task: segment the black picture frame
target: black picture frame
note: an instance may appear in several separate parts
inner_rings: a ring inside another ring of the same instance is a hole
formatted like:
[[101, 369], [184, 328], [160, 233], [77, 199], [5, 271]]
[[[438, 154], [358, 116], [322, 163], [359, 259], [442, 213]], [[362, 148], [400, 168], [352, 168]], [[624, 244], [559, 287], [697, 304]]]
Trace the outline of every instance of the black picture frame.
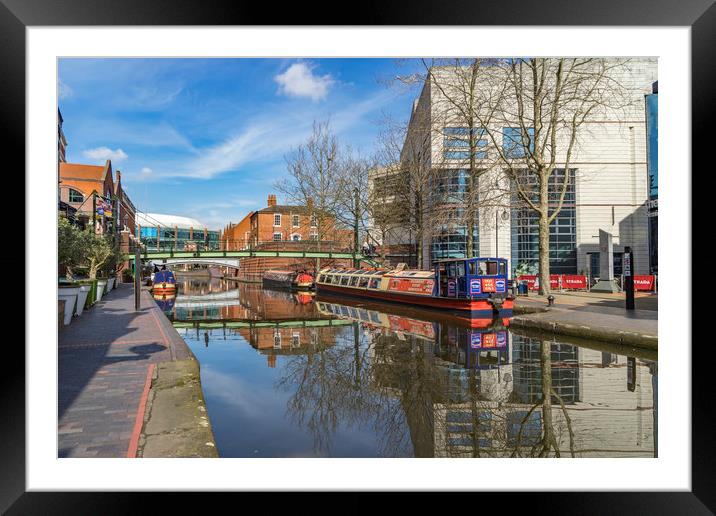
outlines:
[[[25, 81], [25, 29], [29, 26], [136, 25], [278, 25], [302, 23], [309, 25], [462, 25], [691, 26], [692, 74], [692, 162], [706, 162], [710, 133], [708, 123], [714, 114], [713, 90], [716, 83], [716, 7], [713, 0], [602, 0], [598, 1], [550, 0], [518, 3], [493, 0], [442, 2], [422, 0], [403, 1], [392, 4], [373, 0], [361, 2], [359, 9], [325, 3], [291, 3], [268, 10], [265, 4], [188, 0], [0, 0], [0, 111], [4, 133], [2, 144], [4, 157], [13, 160], [18, 171], [25, 168]], [[710, 381], [708, 341], [692, 347], [692, 490], [688, 492], [548, 493], [509, 493], [507, 507], [511, 510], [523, 508], [531, 513], [626, 514], [712, 514], [716, 509], [716, 432], [711, 428], [709, 410], [714, 389]], [[6, 367], [0, 377], [3, 428], [0, 448], [0, 510], [9, 514], [122, 514], [148, 511], [147, 494], [121, 493], [93, 493], [25, 492], [25, 354], [19, 345], [11, 346], [6, 342], [3, 358], [13, 367]], [[184, 494], [171, 493], [172, 501], [181, 503], [187, 511], [191, 506]], [[691, 335], [687, 334], [683, 342], [668, 343], [686, 348], [691, 345]], [[13, 213], [24, 213], [25, 207], [21, 201]], [[13, 254], [13, 262], [4, 262], [9, 268], [19, 258]], [[685, 207], [685, 215], [690, 216], [690, 207]]]

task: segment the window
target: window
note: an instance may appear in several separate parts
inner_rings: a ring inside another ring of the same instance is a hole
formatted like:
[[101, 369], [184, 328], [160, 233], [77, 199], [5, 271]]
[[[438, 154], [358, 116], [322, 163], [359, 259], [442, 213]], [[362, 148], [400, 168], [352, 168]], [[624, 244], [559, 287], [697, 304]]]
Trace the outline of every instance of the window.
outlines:
[[528, 147], [530, 151], [534, 151], [534, 128], [528, 128], [527, 136], [523, 137], [522, 128], [508, 127], [503, 129], [503, 152], [507, 158], [523, 158], [527, 155], [525, 143], [528, 143]]
[[370, 281], [369, 288], [378, 288], [380, 284], [380, 279], [378, 278], [372, 278]]
[[317, 227], [317, 222], [315, 214], [312, 214], [310, 223], [311, 227]]
[[318, 234], [314, 233], [313, 233], [311, 234], [310, 235], [310, 240], [317, 241], [318, 239]]
[[293, 333], [292, 336], [292, 342], [291, 344], [292, 348], [296, 348], [300, 347], [300, 334], [298, 333]]
[[358, 280], [361, 278], [358, 276], [352, 276], [350, 282], [350, 286], [357, 286], [358, 282]]
[[280, 233], [274, 233], [273, 236], [273, 240], [276, 241], [281, 241], [282, 239], [282, 234]]
[[[444, 149], [443, 156], [445, 159], [466, 160], [470, 158], [470, 130], [466, 127], [445, 127], [443, 130], [444, 137], [443, 144]], [[485, 138], [486, 131], [482, 128], [472, 128], [476, 148], [485, 148], [488, 144], [487, 138]], [[475, 152], [475, 159], [483, 159], [488, 156], [485, 150]]]
[[362, 288], [366, 288], [367, 287], [369, 278], [367, 277], [361, 277], [359, 282], [358, 286]]
[[350, 279], [350, 277], [348, 276], [341, 276], [340, 284], [344, 286], [347, 286]]
[[274, 348], [280, 348], [281, 346], [281, 334], [279, 331], [275, 331], [274, 336]]
[[[576, 169], [571, 169], [569, 181], [563, 207], [550, 225], [550, 267], [553, 274], [577, 274], [576, 239], [576, 204], [574, 182]], [[513, 271], [522, 263], [526, 264], [530, 273], [537, 273], [539, 260], [539, 227], [537, 214], [529, 208], [514, 208], [512, 212], [511, 225], [512, 260], [511, 267]], [[550, 178], [548, 189], [550, 213], [558, 201], [560, 191], [564, 181], [564, 169], [556, 169]], [[526, 191], [534, 191], [538, 188], [536, 176], [526, 173], [521, 182]], [[513, 184], [512, 196], [515, 203], [521, 202]]]
[[80, 203], [84, 201], [84, 197], [82, 193], [74, 189], [69, 189], [69, 202], [72, 203]]
[[301, 238], [300, 234], [295, 233], [291, 235], [291, 240], [294, 241], [300, 241], [301, 239]]
[[274, 226], [281, 226], [281, 214], [274, 214]]
[[292, 223], [293, 227], [299, 227], [299, 216], [297, 215], [293, 215], [292, 218]]
[[497, 266], [497, 262], [493, 261], [488, 261], [487, 263], [486, 261], [487, 269], [487, 275], [497, 275], [498, 268]]

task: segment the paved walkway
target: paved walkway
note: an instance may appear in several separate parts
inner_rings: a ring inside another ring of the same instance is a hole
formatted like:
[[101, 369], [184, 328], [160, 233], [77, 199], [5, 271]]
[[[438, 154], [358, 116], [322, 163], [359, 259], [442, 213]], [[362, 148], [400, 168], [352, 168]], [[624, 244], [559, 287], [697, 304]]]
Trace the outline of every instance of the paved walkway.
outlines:
[[58, 391], [58, 457], [123, 457], [135, 455], [147, 394], [153, 371], [153, 364], [190, 358], [191, 352], [155, 303], [148, 291], [142, 291], [140, 311], [134, 311], [134, 293], [131, 284], [120, 284], [118, 288], [105, 295], [99, 303], [59, 330], [58, 365], [59, 382]]
[[635, 302], [636, 310], [625, 310], [624, 305], [624, 294], [600, 294], [583, 292], [585, 293], [555, 293], [555, 304], [546, 311], [517, 315], [523, 309], [534, 309], [543, 310], [547, 308], [547, 301], [540, 296], [518, 297], [516, 304], [516, 316], [512, 320], [513, 325], [545, 330], [568, 335], [655, 349], [658, 345], [658, 295], [639, 294]]

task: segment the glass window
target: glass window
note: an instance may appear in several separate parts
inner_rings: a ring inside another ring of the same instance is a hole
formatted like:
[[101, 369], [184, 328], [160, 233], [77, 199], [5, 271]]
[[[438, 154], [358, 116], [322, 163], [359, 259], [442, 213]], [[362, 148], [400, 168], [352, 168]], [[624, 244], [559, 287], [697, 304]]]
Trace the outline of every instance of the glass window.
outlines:
[[311, 216], [311, 220], [310, 225], [313, 227], [317, 227], [317, 222], [315, 214], [312, 214]]
[[350, 286], [357, 286], [358, 282], [358, 280], [361, 278], [358, 276], [353, 276], [352, 278], [351, 276]]
[[380, 279], [378, 278], [373, 278], [370, 280], [369, 287], [372, 288], [378, 288], [380, 283]]
[[280, 233], [274, 233], [273, 236], [273, 240], [276, 241], [281, 241], [282, 239], [282, 234]]
[[369, 278], [367, 277], [361, 277], [359, 282], [358, 286], [363, 288], [367, 287]]
[[465, 275], [465, 262], [459, 262], [456, 264], [457, 270], [457, 276], [460, 277], [464, 277]]
[[341, 279], [340, 284], [344, 286], [348, 285], [349, 279], [350, 281], [350, 276], [346, 276], [341, 276]]
[[281, 214], [274, 214], [274, 226], [281, 226]]
[[325, 281], [325, 277], [322, 273], [320, 276], [319, 274], [319, 278], [318, 280], [319, 282], [323, 282]]
[[487, 263], [486, 261], [487, 271], [487, 275], [497, 275], [498, 269], [497, 262], [493, 261], [488, 261]]
[[74, 189], [69, 189], [69, 202], [72, 203], [80, 203], [84, 201], [84, 197], [82, 193]]
[[298, 234], [293, 234], [291, 238], [292, 241], [300, 241], [301, 239], [300, 235]]
[[292, 219], [292, 223], [293, 227], [298, 227], [299, 225], [299, 216], [297, 215], [293, 215]]
[[507, 127], [503, 129], [503, 152], [507, 158], [522, 158], [527, 155], [526, 148], [529, 148], [532, 152], [534, 149], [534, 128], [528, 128], [527, 135], [524, 137], [521, 128], [515, 127]]

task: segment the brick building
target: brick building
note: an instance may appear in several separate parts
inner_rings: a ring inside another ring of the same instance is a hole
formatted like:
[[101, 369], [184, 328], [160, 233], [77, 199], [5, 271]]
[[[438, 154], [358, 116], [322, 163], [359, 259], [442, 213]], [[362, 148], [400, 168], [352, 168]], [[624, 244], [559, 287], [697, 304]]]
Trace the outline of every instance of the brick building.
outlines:
[[[239, 250], [251, 247], [255, 248], [293, 250], [319, 250], [352, 251], [353, 234], [352, 230], [339, 227], [334, 217], [326, 216], [316, 217], [316, 213], [306, 206], [284, 205], [277, 204], [275, 194], [270, 194], [267, 199], [267, 207], [249, 213], [237, 224], [231, 223], [225, 227], [221, 237], [221, 250]], [[271, 269], [315, 269], [316, 259], [272, 258], [247, 258], [241, 260], [241, 270], [239, 276], [248, 281], [260, 281], [264, 271]], [[349, 260], [332, 260], [331, 263], [349, 266]], [[322, 260], [321, 265], [328, 265], [329, 261]]]
[[84, 224], [90, 222], [93, 206], [97, 215], [96, 221], [97, 230], [103, 233], [111, 231], [114, 226], [116, 211], [113, 200], [115, 199], [115, 187], [111, 161], [107, 160], [105, 164], [99, 166], [59, 162], [59, 201], [67, 204], [77, 211], [77, 217]]

